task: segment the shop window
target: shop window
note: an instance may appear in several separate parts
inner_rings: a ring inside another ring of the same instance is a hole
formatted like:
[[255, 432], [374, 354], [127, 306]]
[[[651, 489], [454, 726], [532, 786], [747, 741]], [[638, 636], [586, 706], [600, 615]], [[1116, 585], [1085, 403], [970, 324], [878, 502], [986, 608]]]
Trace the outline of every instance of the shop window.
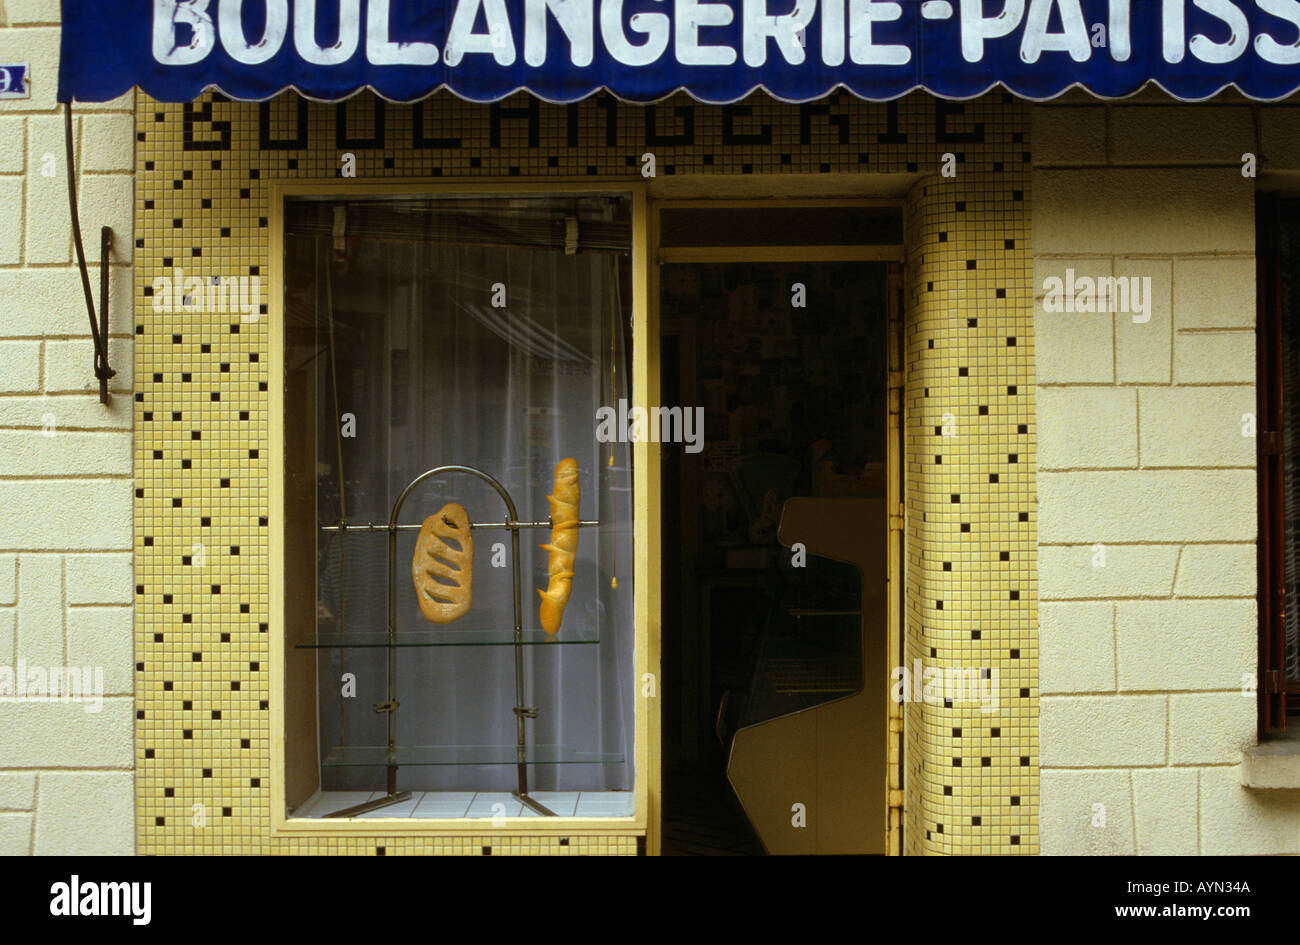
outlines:
[[[353, 816], [433, 819], [524, 817], [632, 817], [635, 809], [632, 446], [598, 434], [597, 410], [631, 399], [631, 198], [620, 194], [553, 196], [289, 199], [284, 218], [286, 805], [295, 817]], [[576, 492], [565, 481], [561, 463], [576, 466]]]
[[1257, 206], [1258, 380], [1257, 424], [1259, 501], [1259, 602], [1260, 624], [1259, 663], [1259, 725], [1261, 733], [1285, 728], [1288, 708], [1300, 706], [1300, 622], [1300, 556], [1300, 200], [1283, 199], [1277, 194], [1262, 194]]

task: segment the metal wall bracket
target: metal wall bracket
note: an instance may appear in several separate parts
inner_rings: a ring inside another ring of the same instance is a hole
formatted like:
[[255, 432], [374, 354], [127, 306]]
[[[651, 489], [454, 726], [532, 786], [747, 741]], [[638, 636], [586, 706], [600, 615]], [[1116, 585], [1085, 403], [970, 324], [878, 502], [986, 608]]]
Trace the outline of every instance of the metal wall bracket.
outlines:
[[109, 404], [111, 399], [107, 383], [117, 373], [109, 366], [108, 345], [108, 330], [110, 259], [113, 239], [112, 229], [106, 225], [101, 228], [100, 309], [97, 319], [80, 227], [75, 184], [75, 165], [72, 140], [73, 134], [71, 103], [65, 103], [65, 150], [68, 190], [73, 238], [86, 302], [92, 340], [94, 347], [93, 372], [99, 382], [99, 397], [101, 404]]

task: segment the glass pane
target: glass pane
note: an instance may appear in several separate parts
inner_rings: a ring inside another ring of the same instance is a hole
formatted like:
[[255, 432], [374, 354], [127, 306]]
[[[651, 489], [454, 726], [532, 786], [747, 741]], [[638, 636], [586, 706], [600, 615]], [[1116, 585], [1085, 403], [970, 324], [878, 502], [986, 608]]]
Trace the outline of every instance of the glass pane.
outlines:
[[[526, 721], [530, 790], [630, 791], [633, 783], [633, 626], [631, 446], [596, 440], [596, 410], [630, 397], [630, 199], [591, 195], [564, 197], [423, 198], [289, 201], [286, 210], [287, 484], [291, 646], [316, 665], [306, 685], [316, 691], [322, 791], [384, 790], [390, 759], [397, 761], [397, 790], [490, 792], [516, 789], [517, 706], [537, 713]], [[425, 619], [412, 574], [419, 526], [451, 502], [463, 506], [472, 525], [472, 574], [441, 552], [455, 574], [433, 580], [471, 589], [469, 611], [447, 623]], [[550, 506], [557, 462], [577, 460], [580, 495], [572, 588], [558, 632], [551, 636], [539, 625], [539, 591], [549, 587]], [[513, 500], [519, 521], [541, 524], [517, 529], [521, 631], [515, 635], [514, 548], [507, 504], [489, 482], [462, 471], [447, 471], [411, 484], [429, 469], [471, 466], [497, 481]], [[311, 586], [311, 600], [294, 603], [295, 560], [311, 557], [295, 576]], [[410, 486], [395, 532], [386, 528], [398, 499]], [[289, 699], [311, 699], [314, 693], [295, 690], [291, 671]], [[394, 754], [388, 741], [390, 668]], [[388, 650], [391, 579], [394, 648]], [[517, 666], [524, 686], [522, 705], [516, 699]]]
[[898, 207], [813, 207], [748, 208], [675, 208], [663, 210], [660, 217], [660, 244], [665, 247], [747, 246], [866, 246], [902, 244], [902, 213]]

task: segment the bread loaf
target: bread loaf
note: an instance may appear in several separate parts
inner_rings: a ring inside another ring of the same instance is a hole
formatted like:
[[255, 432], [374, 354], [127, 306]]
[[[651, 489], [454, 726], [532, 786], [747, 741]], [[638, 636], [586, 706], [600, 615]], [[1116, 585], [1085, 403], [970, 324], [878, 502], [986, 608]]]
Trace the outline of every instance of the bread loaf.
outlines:
[[434, 623], [449, 623], [463, 616], [471, 608], [473, 575], [473, 541], [467, 511], [458, 503], [449, 503], [435, 514], [426, 518], [418, 534], [412, 565], [412, 575], [421, 612], [426, 619]]
[[541, 599], [540, 620], [542, 627], [551, 636], [558, 632], [571, 591], [575, 558], [578, 543], [580, 492], [578, 463], [572, 458], [566, 458], [556, 465], [554, 492], [547, 498], [550, 504], [552, 533], [550, 544], [539, 546], [548, 552], [549, 585], [545, 591], [537, 590]]

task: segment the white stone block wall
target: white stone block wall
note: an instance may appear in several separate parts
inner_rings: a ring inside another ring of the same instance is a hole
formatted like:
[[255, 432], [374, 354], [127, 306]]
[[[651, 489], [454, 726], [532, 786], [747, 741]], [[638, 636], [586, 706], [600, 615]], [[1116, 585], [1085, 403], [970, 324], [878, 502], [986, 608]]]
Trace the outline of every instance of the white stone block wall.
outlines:
[[[1077, 98], [1034, 109], [1033, 245], [1035, 257], [1040, 619], [1041, 850], [1046, 854], [1203, 854], [1300, 853], [1300, 792], [1253, 792], [1240, 785], [1240, 752], [1256, 742], [1256, 700], [1242, 693], [1243, 679], [1254, 678], [1257, 660], [1255, 440], [1243, 434], [1243, 417], [1255, 413], [1255, 181], [1241, 176], [1241, 154], [1262, 151], [1270, 168], [1300, 168], [1300, 107], [1254, 108], [1239, 99], [1188, 107], [1145, 95], [1123, 103], [1101, 104]], [[1069, 269], [1081, 275], [1150, 278], [1150, 313], [1045, 311], [1044, 281]]]
[[109, 224], [115, 232], [110, 316], [113, 404], [99, 404], [85, 302], [72, 247], [66, 181], [63, 114], [56, 103], [59, 0], [0, 0], [0, 63], [28, 63], [32, 95], [27, 100], [0, 100], [0, 289], [0, 667], [87, 667], [104, 671], [102, 708], [57, 702], [0, 702], [0, 854], [133, 854], [135, 847], [133, 776], [132, 380], [133, 118], [130, 96], [100, 106], [76, 105], [74, 134], [80, 214], [95, 300], [99, 305], [99, 227]]

